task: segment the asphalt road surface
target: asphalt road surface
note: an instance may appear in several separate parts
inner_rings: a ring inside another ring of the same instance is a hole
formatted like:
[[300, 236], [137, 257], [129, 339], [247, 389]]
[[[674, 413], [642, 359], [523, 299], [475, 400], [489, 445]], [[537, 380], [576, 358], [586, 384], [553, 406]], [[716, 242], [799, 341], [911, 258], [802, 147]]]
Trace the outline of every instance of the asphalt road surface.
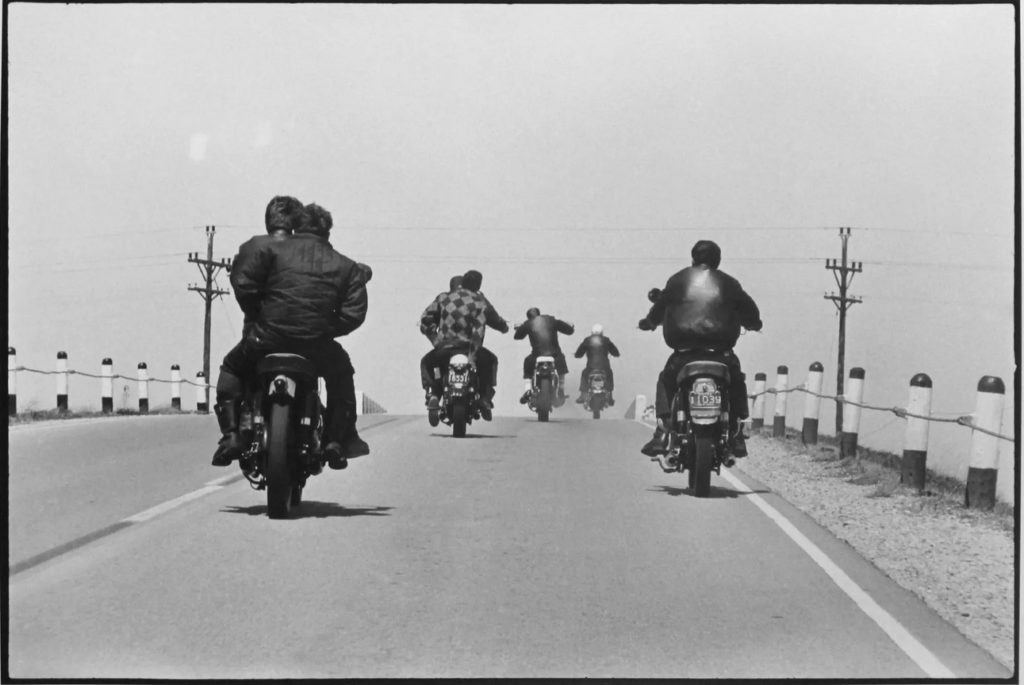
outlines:
[[737, 467], [713, 478], [711, 498], [693, 498], [683, 475], [667, 474], [637, 452], [650, 430], [634, 421], [585, 418], [568, 406], [545, 424], [517, 417], [470, 425], [468, 437], [455, 440], [447, 427], [430, 428], [424, 416], [365, 416], [359, 426], [373, 453], [309, 480], [302, 504], [288, 521], [267, 519], [265, 493], [253, 491], [236, 469], [208, 466], [218, 433], [214, 417], [191, 415], [111, 418], [12, 427], [9, 432], [9, 676], [24, 678], [635, 677], [698, 678], [1003, 678], [1011, 674], [919, 601]]

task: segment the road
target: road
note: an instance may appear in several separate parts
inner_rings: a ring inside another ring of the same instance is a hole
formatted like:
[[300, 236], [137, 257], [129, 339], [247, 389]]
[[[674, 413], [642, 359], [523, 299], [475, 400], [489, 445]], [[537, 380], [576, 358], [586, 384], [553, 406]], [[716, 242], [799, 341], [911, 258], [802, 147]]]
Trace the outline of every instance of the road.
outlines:
[[28, 678], [650, 677], [693, 678], [1003, 678], [1010, 673], [852, 550], [736, 468], [713, 478], [712, 497], [697, 500], [686, 488], [685, 477], [665, 473], [637, 452], [650, 430], [634, 421], [582, 419], [568, 407], [546, 424], [519, 417], [472, 424], [466, 439], [453, 439], [443, 425], [431, 430], [424, 417], [366, 416], [359, 423], [372, 454], [310, 480], [303, 504], [291, 520], [268, 520], [264, 493], [253, 491], [236, 470], [208, 466], [217, 433], [214, 417], [193, 415], [110, 418], [12, 427], [9, 433], [9, 676]]

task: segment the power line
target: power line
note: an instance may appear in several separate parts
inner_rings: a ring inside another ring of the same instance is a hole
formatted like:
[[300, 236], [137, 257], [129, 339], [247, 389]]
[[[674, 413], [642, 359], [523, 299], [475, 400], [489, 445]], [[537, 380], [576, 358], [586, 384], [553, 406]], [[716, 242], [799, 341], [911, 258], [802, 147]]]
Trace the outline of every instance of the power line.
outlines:
[[[860, 298], [847, 296], [847, 290], [855, 274], [862, 272], [862, 262], [848, 262], [847, 258], [848, 240], [852, 229], [848, 227], [839, 229], [842, 243], [842, 250], [841, 263], [834, 259], [827, 260], [825, 268], [832, 271], [840, 291], [839, 297], [831, 293], [824, 295], [825, 299], [832, 300], [839, 312], [839, 317], [837, 387], [837, 395], [843, 395], [843, 385], [845, 345], [846, 312], [854, 304], [862, 302]], [[842, 405], [837, 402], [836, 407], [836, 435], [842, 433]]]

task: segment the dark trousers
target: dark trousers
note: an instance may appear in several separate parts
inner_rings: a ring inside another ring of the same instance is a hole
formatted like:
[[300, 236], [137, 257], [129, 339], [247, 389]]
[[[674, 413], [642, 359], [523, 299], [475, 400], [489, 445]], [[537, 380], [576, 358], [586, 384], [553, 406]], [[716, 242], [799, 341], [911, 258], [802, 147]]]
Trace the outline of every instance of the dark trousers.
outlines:
[[[423, 356], [420, 363], [421, 379], [423, 388], [438, 396], [443, 392], [443, 375], [451, 356], [458, 353], [469, 354], [469, 348], [450, 347], [452, 348], [435, 348]], [[481, 347], [472, 353], [480, 384], [481, 396], [491, 402], [495, 393], [497, 375], [498, 359], [487, 347]]]
[[582, 371], [580, 382], [580, 392], [583, 393], [587, 391], [589, 374], [595, 370], [599, 370], [603, 372], [605, 376], [605, 389], [610, 392], [614, 390], [614, 376], [610, 366], [605, 365], [603, 366], [599, 365], [592, 367], [588, 366]]
[[245, 396], [248, 385], [254, 383], [257, 363], [266, 355], [272, 353], [291, 353], [301, 355], [312, 362], [319, 376], [324, 378], [328, 404], [325, 409], [325, 442], [342, 442], [355, 425], [357, 416], [354, 380], [354, 369], [347, 351], [335, 340], [309, 343], [294, 343], [274, 345], [258, 342], [252, 337], [246, 337], [225, 356], [220, 369], [216, 393], [217, 403], [238, 402]]
[[729, 391], [730, 415], [731, 419], [744, 419], [749, 416], [745, 376], [742, 372], [738, 357], [730, 351], [719, 352], [712, 354], [705, 350], [675, 351], [668, 359], [657, 383], [655, 407], [657, 416], [665, 420], [671, 412], [671, 401], [677, 389], [676, 377], [686, 363], [696, 360], [718, 361], [729, 366], [730, 384]]
[[552, 356], [555, 360], [557, 374], [564, 375], [568, 373], [568, 369], [564, 353], [558, 352], [551, 354], [540, 354], [534, 351], [524, 359], [523, 374], [523, 379], [531, 379], [533, 375], [537, 356]]

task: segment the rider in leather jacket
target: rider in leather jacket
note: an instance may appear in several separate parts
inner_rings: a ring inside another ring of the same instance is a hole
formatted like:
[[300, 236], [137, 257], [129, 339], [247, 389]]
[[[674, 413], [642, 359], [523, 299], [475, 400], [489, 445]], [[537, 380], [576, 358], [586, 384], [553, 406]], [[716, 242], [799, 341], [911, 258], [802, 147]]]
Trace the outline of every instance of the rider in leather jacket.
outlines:
[[712, 241], [700, 240], [691, 250], [692, 265], [671, 276], [645, 318], [638, 323], [641, 330], [652, 330], [662, 324], [664, 340], [675, 351], [668, 359], [658, 381], [655, 406], [659, 424], [652, 438], [640, 451], [653, 457], [666, 451], [663, 427], [669, 417], [671, 399], [675, 391], [675, 379], [682, 366], [697, 358], [709, 358], [705, 350], [714, 350], [718, 359], [730, 367], [731, 432], [735, 435], [731, 449], [735, 457], [745, 457], [747, 453], [743, 434], [738, 420], [749, 417], [745, 377], [733, 349], [743, 327], [756, 332], [762, 328], [758, 307], [737, 280], [718, 269], [721, 258], [720, 247]]
[[524, 370], [525, 390], [520, 400], [520, 404], [526, 404], [532, 392], [532, 379], [537, 356], [552, 356], [555, 360], [556, 370], [559, 376], [559, 390], [556, 406], [564, 402], [565, 375], [568, 371], [567, 364], [558, 341], [558, 333], [569, 335], [574, 333], [574, 326], [551, 315], [542, 315], [537, 307], [527, 310], [527, 320], [515, 328], [514, 339], [518, 340], [529, 337], [532, 352], [524, 359]]
[[603, 327], [599, 324], [595, 324], [592, 328], [591, 335], [584, 339], [576, 350], [575, 358], [581, 358], [586, 355], [588, 363], [581, 374], [580, 385], [580, 394], [576, 401], [577, 404], [583, 404], [586, 400], [585, 395], [588, 388], [589, 373], [594, 370], [601, 370], [605, 376], [605, 387], [607, 391], [607, 406], [614, 406], [613, 393], [614, 379], [610, 364], [609, 356], [620, 357], [619, 351], [612, 341], [603, 334]]

